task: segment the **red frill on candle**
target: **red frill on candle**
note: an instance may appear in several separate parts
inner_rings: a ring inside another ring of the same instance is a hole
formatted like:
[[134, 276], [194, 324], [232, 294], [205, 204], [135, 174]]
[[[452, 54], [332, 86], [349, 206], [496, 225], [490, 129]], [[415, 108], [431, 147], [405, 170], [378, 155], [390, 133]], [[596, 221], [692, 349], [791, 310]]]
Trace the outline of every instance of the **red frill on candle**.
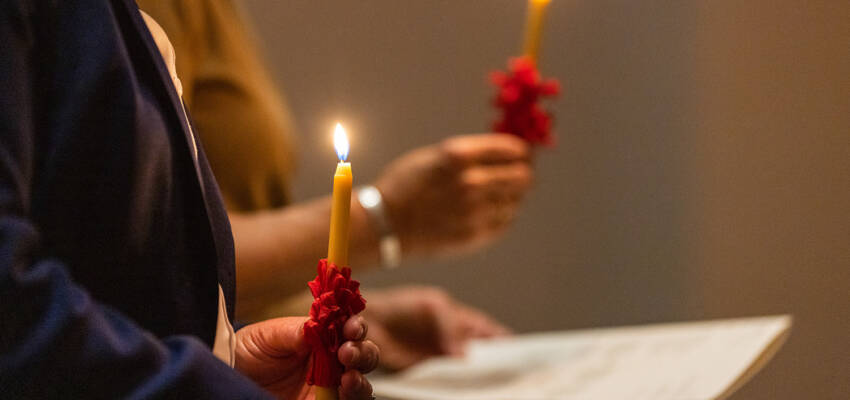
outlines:
[[553, 140], [551, 132], [552, 124], [552, 116], [539, 105], [539, 99], [557, 95], [560, 90], [559, 81], [552, 79], [542, 79], [533, 61], [526, 57], [519, 57], [509, 60], [508, 71], [493, 71], [490, 76], [491, 82], [499, 89], [493, 103], [501, 112], [501, 116], [493, 125], [494, 130], [513, 134], [523, 138], [532, 143], [546, 145], [553, 145]]
[[309, 372], [307, 379], [309, 384], [325, 387], [335, 387], [339, 386], [343, 368], [337, 357], [337, 352], [342, 342], [342, 330], [345, 323], [350, 317], [364, 310], [366, 301], [360, 294], [358, 281], [351, 279], [351, 268], [345, 267], [338, 269], [335, 264], [329, 264], [325, 258], [318, 262], [317, 277], [308, 284], [314, 298], [310, 311], [310, 318], [305, 324], [304, 328], [305, 338], [312, 351], [312, 368]]

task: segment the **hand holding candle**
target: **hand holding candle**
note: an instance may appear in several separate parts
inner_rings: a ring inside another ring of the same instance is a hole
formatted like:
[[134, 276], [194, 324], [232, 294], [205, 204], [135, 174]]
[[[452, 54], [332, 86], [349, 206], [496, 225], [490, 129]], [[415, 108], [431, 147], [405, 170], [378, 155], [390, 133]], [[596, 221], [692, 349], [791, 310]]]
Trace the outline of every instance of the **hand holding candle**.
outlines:
[[350, 207], [352, 184], [351, 165], [346, 161], [349, 150], [349, 146], [345, 131], [338, 123], [334, 133], [334, 143], [340, 161], [334, 176], [328, 255], [328, 260], [320, 260], [316, 279], [308, 283], [314, 299], [310, 312], [310, 319], [304, 325], [305, 337], [312, 350], [313, 366], [307, 378], [309, 383], [316, 386], [316, 400], [337, 400], [337, 391], [343, 371], [343, 367], [337, 356], [342, 340], [342, 330], [347, 320], [365, 308], [365, 301], [359, 293], [359, 282], [351, 278], [351, 270], [346, 266], [348, 261]]

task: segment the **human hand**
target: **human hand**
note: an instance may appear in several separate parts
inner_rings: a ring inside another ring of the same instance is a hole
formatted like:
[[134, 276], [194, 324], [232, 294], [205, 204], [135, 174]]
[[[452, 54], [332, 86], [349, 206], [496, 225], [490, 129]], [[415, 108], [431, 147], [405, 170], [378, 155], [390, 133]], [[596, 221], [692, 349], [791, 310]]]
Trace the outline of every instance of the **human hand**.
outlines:
[[[310, 350], [305, 341], [303, 327], [307, 318], [301, 317], [271, 319], [247, 326], [236, 332], [236, 354], [235, 368], [277, 397], [283, 399], [314, 399], [313, 387], [305, 384], [309, 363]], [[338, 358], [346, 368], [339, 389], [340, 400], [372, 399], [372, 386], [363, 375], [377, 367], [379, 355], [378, 347], [371, 341], [366, 340], [367, 326], [362, 317], [354, 316], [347, 321], [343, 329], [343, 336], [347, 341], [338, 350]]]
[[382, 194], [390, 221], [401, 242], [401, 246], [406, 254], [442, 253], [473, 250], [493, 240], [510, 225], [525, 194], [531, 186], [533, 175], [530, 146], [523, 140], [512, 135], [498, 134], [479, 134], [451, 137], [437, 144], [417, 149], [402, 156], [390, 164], [375, 184]]
[[510, 334], [510, 330], [478, 310], [458, 302], [440, 288], [421, 286], [405, 286], [367, 292], [369, 306], [362, 314], [370, 324], [369, 336], [381, 349], [381, 366], [390, 370], [397, 370], [406, 368], [427, 358], [440, 355], [462, 355], [465, 345], [470, 339], [502, 336]]

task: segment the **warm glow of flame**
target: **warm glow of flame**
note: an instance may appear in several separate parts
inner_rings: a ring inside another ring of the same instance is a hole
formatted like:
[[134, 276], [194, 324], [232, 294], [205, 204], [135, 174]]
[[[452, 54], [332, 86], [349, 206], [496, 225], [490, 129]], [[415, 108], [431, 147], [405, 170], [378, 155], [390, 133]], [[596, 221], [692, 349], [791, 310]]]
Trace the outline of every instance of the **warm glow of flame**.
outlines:
[[344, 161], [347, 160], [349, 153], [349, 143], [346, 132], [340, 123], [337, 123], [334, 132], [334, 146], [340, 161]]

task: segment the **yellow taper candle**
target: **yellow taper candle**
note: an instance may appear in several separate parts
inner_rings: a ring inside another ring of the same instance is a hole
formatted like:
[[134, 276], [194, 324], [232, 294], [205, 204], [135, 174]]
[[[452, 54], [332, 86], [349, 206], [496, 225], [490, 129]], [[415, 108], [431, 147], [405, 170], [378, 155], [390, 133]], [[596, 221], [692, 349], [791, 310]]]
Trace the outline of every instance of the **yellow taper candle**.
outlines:
[[524, 55], [536, 63], [539, 53], [544, 19], [547, 6], [551, 0], [528, 0], [528, 11], [525, 35], [525, 39], [523, 51]]
[[315, 386], [315, 400], [334, 400], [338, 399], [338, 392], [337, 388], [328, 388], [319, 386]]
[[350, 205], [353, 180], [350, 163], [346, 162], [349, 150], [349, 143], [344, 129], [341, 124], [337, 124], [334, 133], [334, 144], [340, 161], [337, 166], [333, 181], [333, 188], [328, 255], [328, 261], [340, 267], [348, 266], [349, 233]]
[[[341, 268], [348, 265], [350, 206], [353, 178], [350, 163], [346, 162], [349, 151], [349, 143], [344, 129], [341, 124], [337, 124], [334, 131], [334, 146], [340, 161], [337, 165], [333, 181], [333, 186], [330, 229], [328, 251], [328, 262], [335, 264]], [[316, 400], [336, 400], [338, 396], [338, 388], [315, 386]]]

